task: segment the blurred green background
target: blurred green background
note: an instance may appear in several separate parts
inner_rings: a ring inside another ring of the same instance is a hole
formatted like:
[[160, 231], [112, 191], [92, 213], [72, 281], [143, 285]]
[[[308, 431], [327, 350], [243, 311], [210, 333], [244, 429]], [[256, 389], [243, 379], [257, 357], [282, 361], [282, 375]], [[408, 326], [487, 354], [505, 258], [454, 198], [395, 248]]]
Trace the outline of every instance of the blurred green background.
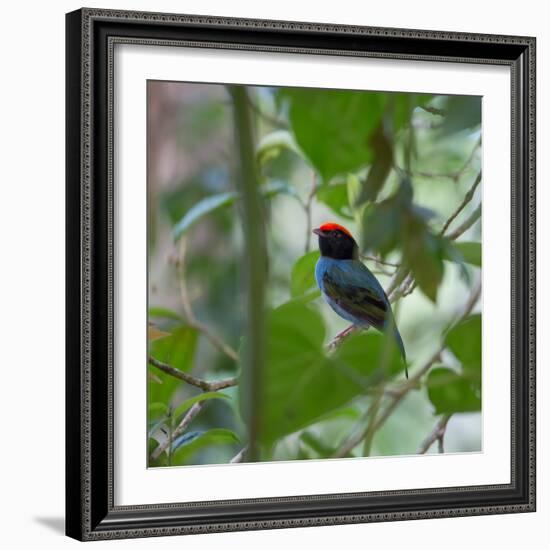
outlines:
[[[400, 93], [246, 87], [246, 95], [254, 133], [258, 186], [265, 214], [268, 254], [268, 357], [259, 431], [260, 460], [288, 460], [351, 456], [389, 456], [441, 451], [444, 432], [444, 452], [481, 451], [481, 322], [476, 292], [481, 280], [481, 98]], [[229, 388], [205, 392], [150, 363], [148, 369], [148, 441], [150, 466], [223, 463], [247, 459], [248, 432], [241, 415], [239, 351], [242, 346], [246, 291], [243, 280], [244, 238], [242, 232], [236, 144], [232, 97], [225, 85], [149, 81], [148, 86], [148, 292], [150, 332], [149, 355], [156, 360], [207, 382], [236, 379]], [[402, 365], [381, 373], [378, 358], [384, 337], [371, 330], [346, 340], [334, 353], [324, 347], [346, 324], [320, 298], [313, 279], [318, 244], [310, 230], [329, 220], [344, 224], [360, 243], [365, 263], [394, 295], [393, 309], [407, 352], [411, 380], [405, 380]], [[396, 401], [374, 434], [367, 428]], [[415, 378], [440, 348], [442, 352]]]

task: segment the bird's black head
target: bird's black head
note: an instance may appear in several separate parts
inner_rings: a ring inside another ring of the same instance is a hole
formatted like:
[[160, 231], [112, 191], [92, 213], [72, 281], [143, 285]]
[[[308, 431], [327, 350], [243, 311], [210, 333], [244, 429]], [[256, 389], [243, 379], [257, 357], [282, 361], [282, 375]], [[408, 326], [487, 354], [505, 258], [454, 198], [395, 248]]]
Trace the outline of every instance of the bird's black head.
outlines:
[[359, 253], [358, 246], [351, 234], [347, 229], [340, 225], [335, 223], [326, 223], [317, 228], [312, 231], [319, 236], [319, 247], [321, 255], [335, 259], [344, 260], [358, 259]]

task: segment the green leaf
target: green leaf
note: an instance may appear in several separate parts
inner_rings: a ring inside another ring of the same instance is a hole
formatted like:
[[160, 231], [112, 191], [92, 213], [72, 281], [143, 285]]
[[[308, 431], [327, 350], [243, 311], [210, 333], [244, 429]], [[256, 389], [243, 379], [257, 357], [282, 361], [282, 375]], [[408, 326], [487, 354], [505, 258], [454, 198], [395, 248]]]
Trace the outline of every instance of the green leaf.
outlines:
[[391, 198], [376, 204], [367, 204], [362, 213], [362, 250], [374, 250], [385, 256], [401, 244], [402, 227], [404, 218], [402, 209]]
[[471, 412], [481, 410], [481, 395], [479, 389], [467, 378], [449, 369], [440, 367], [432, 370], [428, 376], [427, 382], [428, 394], [430, 400], [435, 408], [435, 414], [448, 414], [462, 412]]
[[175, 440], [173, 444], [172, 461], [172, 465], [178, 465], [189, 464], [193, 455], [211, 445], [225, 445], [229, 444], [234, 445], [240, 442], [239, 437], [231, 430], [220, 428], [216, 428], [202, 432], [191, 432]]
[[271, 180], [261, 184], [259, 188], [260, 192], [264, 197], [269, 198], [279, 194], [284, 194], [292, 196], [297, 198], [298, 195], [294, 187], [286, 182], [279, 180]]
[[293, 297], [286, 303], [290, 304], [292, 303], [296, 303], [304, 305], [309, 303], [317, 299], [322, 295], [319, 289], [311, 289], [303, 294]]
[[338, 183], [336, 184], [326, 185], [319, 188], [316, 195], [317, 200], [325, 204], [330, 208], [338, 215], [343, 218], [352, 220], [354, 218], [352, 217], [348, 199], [348, 188], [347, 183]]
[[148, 404], [148, 416], [151, 418], [162, 416], [166, 416], [168, 412], [168, 407], [164, 403], [158, 402], [152, 402]]
[[382, 379], [384, 375], [390, 375], [403, 369], [396, 346], [381, 334], [371, 331], [367, 333], [354, 335], [344, 341], [334, 355], [327, 356], [324, 347], [325, 328], [321, 314], [302, 304], [290, 302], [270, 312], [266, 368], [264, 375], [258, 438], [261, 443], [269, 447], [278, 439], [318, 421], [330, 412], [341, 407]]
[[363, 388], [371, 387], [388, 377], [404, 372], [404, 365], [398, 348], [395, 341], [392, 337], [373, 330], [354, 334], [346, 338], [340, 345], [335, 356], [335, 360], [339, 369]]
[[482, 339], [482, 321], [480, 313], [469, 317], [457, 325], [451, 328], [446, 337], [446, 344], [461, 363], [465, 374], [474, 380], [481, 381]]
[[410, 123], [412, 112], [414, 108], [423, 106], [433, 99], [433, 95], [425, 94], [396, 93], [391, 96], [393, 103], [393, 115], [394, 131], [396, 132]]
[[256, 152], [259, 164], [262, 165], [266, 164], [268, 161], [278, 157], [283, 150], [288, 150], [293, 152], [303, 158], [303, 154], [300, 150], [293, 136], [289, 131], [280, 129], [269, 133], [262, 137], [256, 148]]
[[182, 321], [183, 319], [180, 314], [170, 309], [161, 306], [159, 307], [149, 307], [148, 314], [149, 318], [163, 318], [173, 320]]
[[[171, 335], [161, 339], [149, 342], [149, 355], [163, 362], [171, 365], [186, 372], [192, 369], [197, 343], [197, 331], [193, 328], [184, 325], [172, 329]], [[180, 386], [181, 381], [151, 366], [149, 367], [151, 371], [163, 382], [160, 384], [148, 381], [148, 402], [160, 402], [169, 404], [176, 390]]]
[[393, 117], [394, 129], [396, 131], [409, 124], [411, 117], [412, 110], [411, 99], [411, 94], [401, 93], [392, 94], [393, 106]]
[[314, 451], [321, 458], [326, 458], [332, 456], [336, 450], [335, 448], [332, 448], [327, 445], [317, 436], [313, 433], [309, 431], [304, 431], [300, 436], [300, 440]]
[[316, 288], [315, 271], [315, 267], [316, 263], [319, 258], [319, 251], [312, 251], [299, 258], [295, 263], [292, 269], [291, 276], [291, 282], [290, 289], [292, 297], [296, 297], [301, 296]]
[[197, 203], [189, 210], [186, 213], [173, 228], [173, 236], [175, 240], [178, 240], [189, 228], [203, 217], [219, 209], [233, 204], [240, 194], [236, 192], [231, 191], [210, 196], [201, 200]]
[[458, 373], [444, 368], [434, 369], [429, 375], [427, 384], [429, 397], [436, 409], [436, 413], [446, 413], [476, 411], [481, 409], [481, 369], [482, 347], [481, 336], [482, 332], [481, 315], [477, 314], [469, 317], [449, 330], [446, 336], [446, 344], [462, 365], [462, 372]]
[[375, 201], [383, 186], [391, 170], [393, 162], [393, 149], [392, 144], [386, 136], [382, 125], [380, 125], [372, 135], [369, 140], [369, 144], [374, 153], [374, 159], [362, 188], [359, 196], [356, 200], [356, 206], [368, 201]]
[[194, 396], [185, 400], [176, 407], [173, 414], [175, 418], [177, 418], [191, 408], [194, 404], [208, 400], [217, 399], [223, 399], [228, 400], [230, 399], [228, 395], [223, 393], [217, 392], [205, 392]]
[[348, 203], [351, 209], [355, 209], [358, 202], [358, 199], [361, 192], [361, 183], [357, 175], [353, 174], [348, 174], [347, 179], [347, 187]]
[[481, 96], [451, 96], [447, 104], [447, 113], [445, 117], [441, 131], [443, 135], [447, 135], [478, 126], [481, 122]]
[[481, 243], [475, 242], [458, 242], [453, 245], [457, 248], [465, 262], [476, 266], [481, 267], [482, 261], [482, 256]]
[[412, 200], [412, 186], [410, 181], [405, 178], [401, 180], [398, 190], [390, 197], [380, 203], [372, 204], [367, 204], [362, 213], [362, 222], [363, 230], [362, 249], [378, 251], [384, 257], [394, 249], [402, 246], [408, 237], [405, 225], [405, 220], [413, 209]]
[[355, 171], [371, 162], [373, 154], [369, 145], [370, 135], [380, 122], [386, 100], [384, 94], [369, 92], [320, 89], [306, 89], [295, 88], [279, 90], [279, 94], [290, 101], [289, 117], [295, 137], [299, 147], [321, 175], [326, 183], [335, 175]]
[[[210, 196], [197, 202], [192, 208], [188, 210], [185, 214], [176, 224], [173, 229], [173, 236], [176, 241], [197, 222], [205, 216], [223, 208], [233, 205], [240, 197], [239, 193], [231, 191]], [[277, 194], [288, 194], [296, 197], [297, 194], [293, 187], [287, 183], [279, 180], [274, 180], [260, 185], [260, 191], [264, 197], [269, 198]]]
[[431, 233], [423, 219], [415, 215], [407, 215], [404, 238], [404, 255], [406, 263], [410, 266], [413, 275], [421, 290], [431, 301], [435, 302], [437, 298], [437, 292], [444, 275], [444, 268], [443, 259], [445, 252], [445, 247], [441, 238]]

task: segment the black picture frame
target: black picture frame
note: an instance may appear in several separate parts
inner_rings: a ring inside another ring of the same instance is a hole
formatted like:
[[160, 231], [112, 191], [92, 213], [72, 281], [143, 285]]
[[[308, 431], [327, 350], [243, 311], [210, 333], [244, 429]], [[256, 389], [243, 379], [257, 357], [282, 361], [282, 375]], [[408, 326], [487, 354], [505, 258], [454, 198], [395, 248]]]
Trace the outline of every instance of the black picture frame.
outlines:
[[[535, 38], [306, 23], [88, 9], [82, 9], [66, 15], [66, 304], [66, 534], [80, 540], [91, 540], [256, 529], [263, 529], [535, 511]], [[511, 483], [500, 485], [239, 500], [218, 502], [154, 504], [115, 507], [113, 497], [113, 294], [113, 157], [111, 137], [113, 129], [113, 44], [126, 42], [159, 45], [165, 44], [318, 54], [366, 56], [399, 59], [507, 65], [511, 68], [512, 236], [512, 332]]]

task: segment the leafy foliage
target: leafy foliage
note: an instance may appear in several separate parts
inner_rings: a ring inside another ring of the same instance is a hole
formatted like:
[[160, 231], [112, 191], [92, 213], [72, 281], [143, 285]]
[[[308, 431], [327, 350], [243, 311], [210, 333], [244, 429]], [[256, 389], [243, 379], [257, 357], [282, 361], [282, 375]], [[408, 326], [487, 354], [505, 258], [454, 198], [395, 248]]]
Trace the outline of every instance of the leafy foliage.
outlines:
[[213, 212], [218, 209], [233, 204], [238, 197], [238, 193], [234, 192], [228, 192], [208, 197], [198, 203], [190, 210], [184, 216], [175, 226], [173, 230], [174, 238], [178, 239], [195, 223], [202, 217]]
[[259, 438], [268, 447], [281, 437], [294, 432], [315, 422], [328, 412], [338, 409], [355, 397], [374, 387], [386, 376], [399, 372], [403, 367], [397, 350], [390, 339], [373, 332], [353, 336], [342, 343], [336, 355], [328, 356], [324, 348], [325, 327], [320, 314], [306, 305], [293, 302], [276, 308], [270, 315], [266, 366]]
[[481, 315], [472, 315], [449, 331], [446, 337], [447, 345], [461, 364], [461, 372], [457, 373], [447, 368], [437, 368], [431, 371], [428, 380], [428, 391], [430, 399], [435, 408], [437, 413], [451, 413], [477, 411], [481, 410]]
[[314, 272], [316, 263], [319, 258], [319, 251], [313, 251], [306, 254], [297, 260], [292, 269], [290, 290], [292, 298], [303, 295], [316, 288], [316, 284]]
[[[371, 454], [409, 454], [433, 427], [433, 415], [473, 414], [481, 411], [481, 314], [472, 314], [454, 324], [477, 279], [482, 262], [479, 224], [474, 223], [458, 240], [453, 233], [469, 215], [475, 223], [481, 211], [479, 194], [469, 189], [474, 175], [480, 173], [481, 100], [477, 97], [297, 88], [247, 88], [257, 141], [249, 156], [257, 163], [258, 187], [268, 234], [267, 347], [257, 422], [260, 457], [268, 461], [334, 457], [351, 437], [363, 431], [378, 395], [386, 406], [403, 390], [403, 399], [374, 435]], [[209, 386], [197, 387], [150, 365], [148, 369], [148, 422], [150, 465], [159, 466], [228, 462], [251, 443], [245, 417], [241, 358], [247, 343], [242, 337], [245, 321], [244, 258], [248, 258], [241, 229], [243, 202], [236, 179], [238, 155], [226, 92], [220, 85], [182, 84], [181, 106], [152, 137], [171, 140], [152, 147], [149, 207], [149, 356], [205, 382], [237, 379], [222, 389]], [[310, 229], [327, 218], [346, 225], [356, 237], [366, 263], [387, 290], [399, 274], [394, 312], [411, 361], [411, 381], [404, 380], [404, 367], [393, 339], [371, 329], [344, 337], [330, 350], [326, 344], [346, 325], [321, 303], [314, 272], [319, 253]], [[441, 362], [414, 379], [424, 357], [442, 340], [446, 349]], [[471, 433], [455, 440], [456, 450], [479, 450], [479, 415]], [[173, 243], [184, 236], [187, 241], [187, 258], [179, 258]], [[195, 410], [184, 432], [173, 438], [174, 429]], [[154, 157], [157, 150], [178, 152], [164, 168], [165, 156]], [[362, 440], [344, 455], [357, 456], [365, 451]], [[154, 450], [172, 438], [172, 443], [155, 459]], [[449, 218], [464, 201], [457, 220]], [[183, 300], [179, 290], [182, 283], [186, 286]], [[195, 320], [186, 318], [191, 307]]]
[[476, 266], [481, 267], [482, 260], [481, 247], [481, 243], [477, 242], [459, 242], [455, 244], [457, 249], [463, 257], [465, 262]]
[[465, 377], [447, 368], [435, 368], [429, 373], [427, 384], [429, 397], [435, 408], [435, 414], [446, 414], [477, 411], [481, 410], [481, 401], [480, 396], [476, 393], [469, 380]]
[[194, 455], [205, 449], [213, 445], [217, 445], [238, 444], [240, 441], [239, 437], [233, 431], [221, 428], [215, 428], [210, 430], [202, 432], [193, 432], [184, 435], [174, 441], [172, 452], [172, 460], [178, 463], [185, 463], [190, 461]]
[[[197, 343], [198, 335], [196, 330], [187, 326], [183, 325], [172, 330], [170, 336], [149, 342], [149, 351], [150, 355], [161, 361], [169, 364], [182, 371], [187, 372], [192, 369]], [[168, 406], [171, 402], [174, 395], [175, 390], [181, 385], [180, 381], [162, 372], [154, 372], [155, 376], [160, 380], [160, 383], [150, 379], [148, 383], [148, 398], [149, 402], [159, 402], [164, 403]]]
[[367, 144], [371, 135], [381, 119], [383, 98], [380, 94], [355, 91], [325, 90], [297, 88], [280, 90], [279, 94], [290, 102], [289, 117], [296, 140], [301, 149], [326, 183], [336, 175], [354, 171], [362, 167], [372, 160], [372, 152]]

